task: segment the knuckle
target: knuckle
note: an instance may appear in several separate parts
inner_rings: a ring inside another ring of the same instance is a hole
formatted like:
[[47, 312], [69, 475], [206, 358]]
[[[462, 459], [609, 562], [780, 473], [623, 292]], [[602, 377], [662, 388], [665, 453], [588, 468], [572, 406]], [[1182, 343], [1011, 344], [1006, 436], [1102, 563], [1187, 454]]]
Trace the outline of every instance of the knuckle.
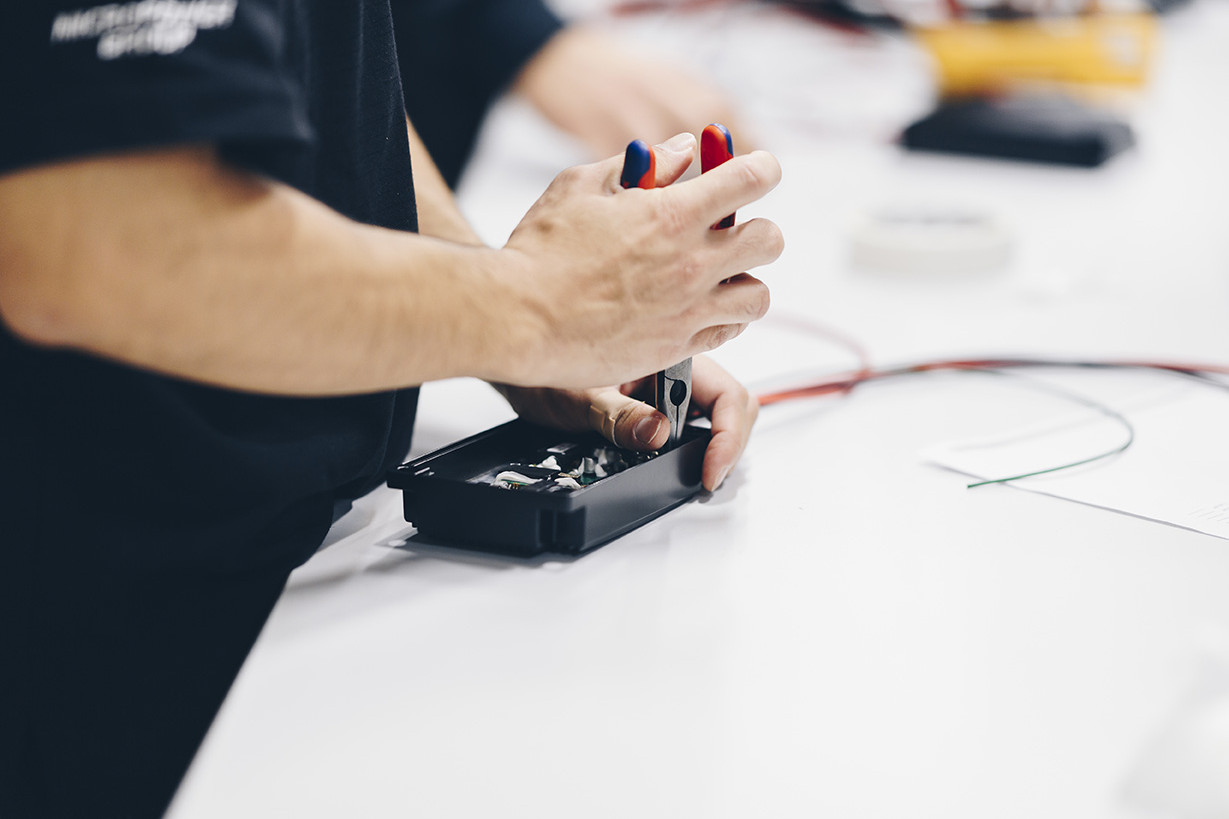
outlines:
[[713, 350], [723, 345], [739, 335], [745, 325], [731, 324], [733, 325], [720, 325], [706, 330], [701, 341], [705, 350]]
[[635, 404], [630, 403], [625, 404], [617, 410], [615, 417], [615, 426], [617, 430], [623, 431], [628, 424], [632, 422], [638, 413], [638, 409]]
[[780, 181], [782, 174], [781, 166], [775, 156], [765, 151], [755, 151], [748, 155], [747, 165], [752, 169], [754, 178], [768, 189], [776, 186]]
[[720, 344], [724, 344], [734, 339], [742, 333], [746, 326], [745, 324], [731, 324], [722, 326], [720, 334]]
[[762, 285], [759, 289], [760, 299], [759, 311], [756, 319], [763, 318], [768, 312], [771, 306], [772, 299], [770, 290], [766, 285]]
[[767, 313], [770, 307], [771, 299], [770, 292], [766, 286], [760, 284], [754, 288], [744, 305], [744, 309], [747, 316], [750, 321], [754, 321], [764, 317]]
[[679, 266], [677, 284], [689, 289], [693, 286], [704, 281], [708, 266], [704, 264], [698, 259], [688, 255], [682, 259]]
[[785, 240], [784, 235], [780, 227], [775, 223], [770, 221], [766, 221], [768, 232], [766, 239], [766, 243], [773, 259], [778, 258], [783, 252], [785, 248]]
[[746, 161], [737, 165], [739, 182], [745, 187], [749, 189], [756, 190], [768, 187], [768, 181], [764, 176], [762, 170], [757, 163], [750, 161]]
[[653, 224], [660, 230], [665, 237], [672, 240], [684, 233], [689, 224], [689, 217], [677, 202], [659, 200], [655, 209]]
[[680, 254], [666, 266], [657, 269], [651, 282], [648, 286], [655, 299], [659, 300], [672, 312], [686, 316], [696, 310], [703, 299], [703, 293], [700, 286], [707, 271], [707, 266], [692, 254]]
[[758, 218], [746, 223], [747, 238], [764, 264], [774, 261], [784, 252], [785, 246], [784, 234], [779, 226], [770, 220]]
[[555, 180], [557, 184], [567, 187], [571, 187], [579, 183], [585, 174], [584, 169], [579, 166], [571, 166], [559, 172], [556, 176]]
[[737, 177], [740, 185], [749, 190], [766, 190], [771, 187], [770, 179], [761, 163], [757, 161], [754, 155], [746, 155], [743, 161], [737, 165]]

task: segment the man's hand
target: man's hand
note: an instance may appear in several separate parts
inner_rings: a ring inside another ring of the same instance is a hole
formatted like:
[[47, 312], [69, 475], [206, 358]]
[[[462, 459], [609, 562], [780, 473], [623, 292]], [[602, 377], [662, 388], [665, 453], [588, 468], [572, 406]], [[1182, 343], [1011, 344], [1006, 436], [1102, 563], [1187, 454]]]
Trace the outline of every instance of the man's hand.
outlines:
[[518, 384], [578, 388], [622, 382], [724, 344], [768, 310], [768, 287], [743, 271], [774, 261], [784, 248], [781, 233], [774, 223], [758, 218], [718, 232], [709, 228], [722, 217], [762, 197], [780, 181], [781, 170], [775, 158], [761, 151], [737, 157], [705, 174], [673, 185], [693, 159], [696, 138], [682, 133], [656, 149], [657, 188], [622, 190], [619, 183], [622, 155], [562, 172], [513, 232], [501, 254], [520, 266], [517, 276], [523, 284], [509, 315], [530, 317], [528, 326], [504, 326], [509, 347], [501, 357], [506, 376], [488, 379]]
[[[573, 391], [511, 387], [500, 384], [499, 389], [519, 415], [534, 422], [572, 431], [594, 429], [619, 446], [640, 451], [653, 451], [665, 445], [668, 435], [666, 417], [639, 399], [651, 388], [651, 377], [619, 386]], [[742, 454], [759, 411], [757, 400], [735, 378], [707, 357], [697, 357], [693, 363], [693, 408], [711, 419], [713, 435], [705, 454], [701, 484], [710, 492], [718, 488]]]
[[744, 147], [751, 144], [724, 94], [715, 86], [664, 60], [637, 52], [610, 37], [580, 25], [572, 25], [558, 32], [524, 67], [512, 87], [557, 126], [578, 138], [598, 158], [615, 152], [637, 137], [653, 143], [677, 132], [715, 122], [723, 123], [739, 136]]
[[[621, 190], [619, 157], [562, 172], [501, 249], [475, 247], [469, 230], [455, 220], [425, 222], [445, 239], [357, 224], [293, 189], [226, 164], [210, 146], [185, 146], [77, 159], [0, 175], [0, 318], [8, 330], [29, 343], [80, 350], [143, 368], [235, 389], [290, 395], [337, 395], [402, 387], [442, 378], [472, 375], [493, 382], [575, 389], [631, 380], [728, 341], [768, 309], [768, 288], [740, 271], [775, 260], [783, 245], [779, 229], [757, 219], [720, 232], [708, 229], [712, 222], [767, 193], [780, 179], [780, 167], [768, 153], [740, 156], [692, 180], [653, 190]], [[695, 139], [688, 135], [657, 149], [658, 186], [671, 185], [691, 161]], [[432, 186], [420, 181], [425, 201]]]

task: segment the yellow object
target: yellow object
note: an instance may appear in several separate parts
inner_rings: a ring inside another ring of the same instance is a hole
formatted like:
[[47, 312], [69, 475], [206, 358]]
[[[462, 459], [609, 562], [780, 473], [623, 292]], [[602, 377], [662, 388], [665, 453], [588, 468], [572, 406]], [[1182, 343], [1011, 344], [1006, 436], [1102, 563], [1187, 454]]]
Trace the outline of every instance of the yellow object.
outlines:
[[937, 62], [940, 90], [946, 96], [998, 90], [1025, 82], [1060, 82], [1138, 86], [1144, 81], [1156, 41], [1156, 20], [1150, 14], [1092, 15], [1001, 21], [960, 21], [915, 31]]

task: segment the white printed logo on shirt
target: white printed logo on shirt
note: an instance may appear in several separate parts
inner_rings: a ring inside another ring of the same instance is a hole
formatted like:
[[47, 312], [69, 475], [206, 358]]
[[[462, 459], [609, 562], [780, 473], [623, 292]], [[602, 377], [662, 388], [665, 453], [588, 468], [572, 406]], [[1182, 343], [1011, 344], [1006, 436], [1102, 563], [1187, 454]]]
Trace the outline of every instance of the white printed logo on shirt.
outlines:
[[194, 41], [199, 30], [228, 28], [233, 22], [238, 0], [138, 0], [134, 2], [108, 4], [86, 9], [58, 13], [53, 22], [49, 41], [54, 44], [97, 39], [97, 55], [102, 60], [155, 54], [166, 55], [179, 53]]

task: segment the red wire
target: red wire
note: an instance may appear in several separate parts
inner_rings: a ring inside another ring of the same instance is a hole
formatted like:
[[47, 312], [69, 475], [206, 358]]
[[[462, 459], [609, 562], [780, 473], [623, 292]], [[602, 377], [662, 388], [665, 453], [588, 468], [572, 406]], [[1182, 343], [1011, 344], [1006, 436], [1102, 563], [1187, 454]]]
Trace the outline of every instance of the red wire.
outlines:
[[1025, 358], [989, 358], [985, 359], [959, 359], [937, 360], [876, 371], [866, 366], [852, 372], [840, 374], [813, 384], [761, 394], [757, 398], [762, 407], [790, 400], [836, 393], [847, 393], [860, 384], [892, 376], [944, 370], [995, 369], [1030, 366], [1155, 369], [1188, 374], [1229, 374], [1229, 365], [1219, 364], [1132, 360], [1112, 361], [1080, 361]]

